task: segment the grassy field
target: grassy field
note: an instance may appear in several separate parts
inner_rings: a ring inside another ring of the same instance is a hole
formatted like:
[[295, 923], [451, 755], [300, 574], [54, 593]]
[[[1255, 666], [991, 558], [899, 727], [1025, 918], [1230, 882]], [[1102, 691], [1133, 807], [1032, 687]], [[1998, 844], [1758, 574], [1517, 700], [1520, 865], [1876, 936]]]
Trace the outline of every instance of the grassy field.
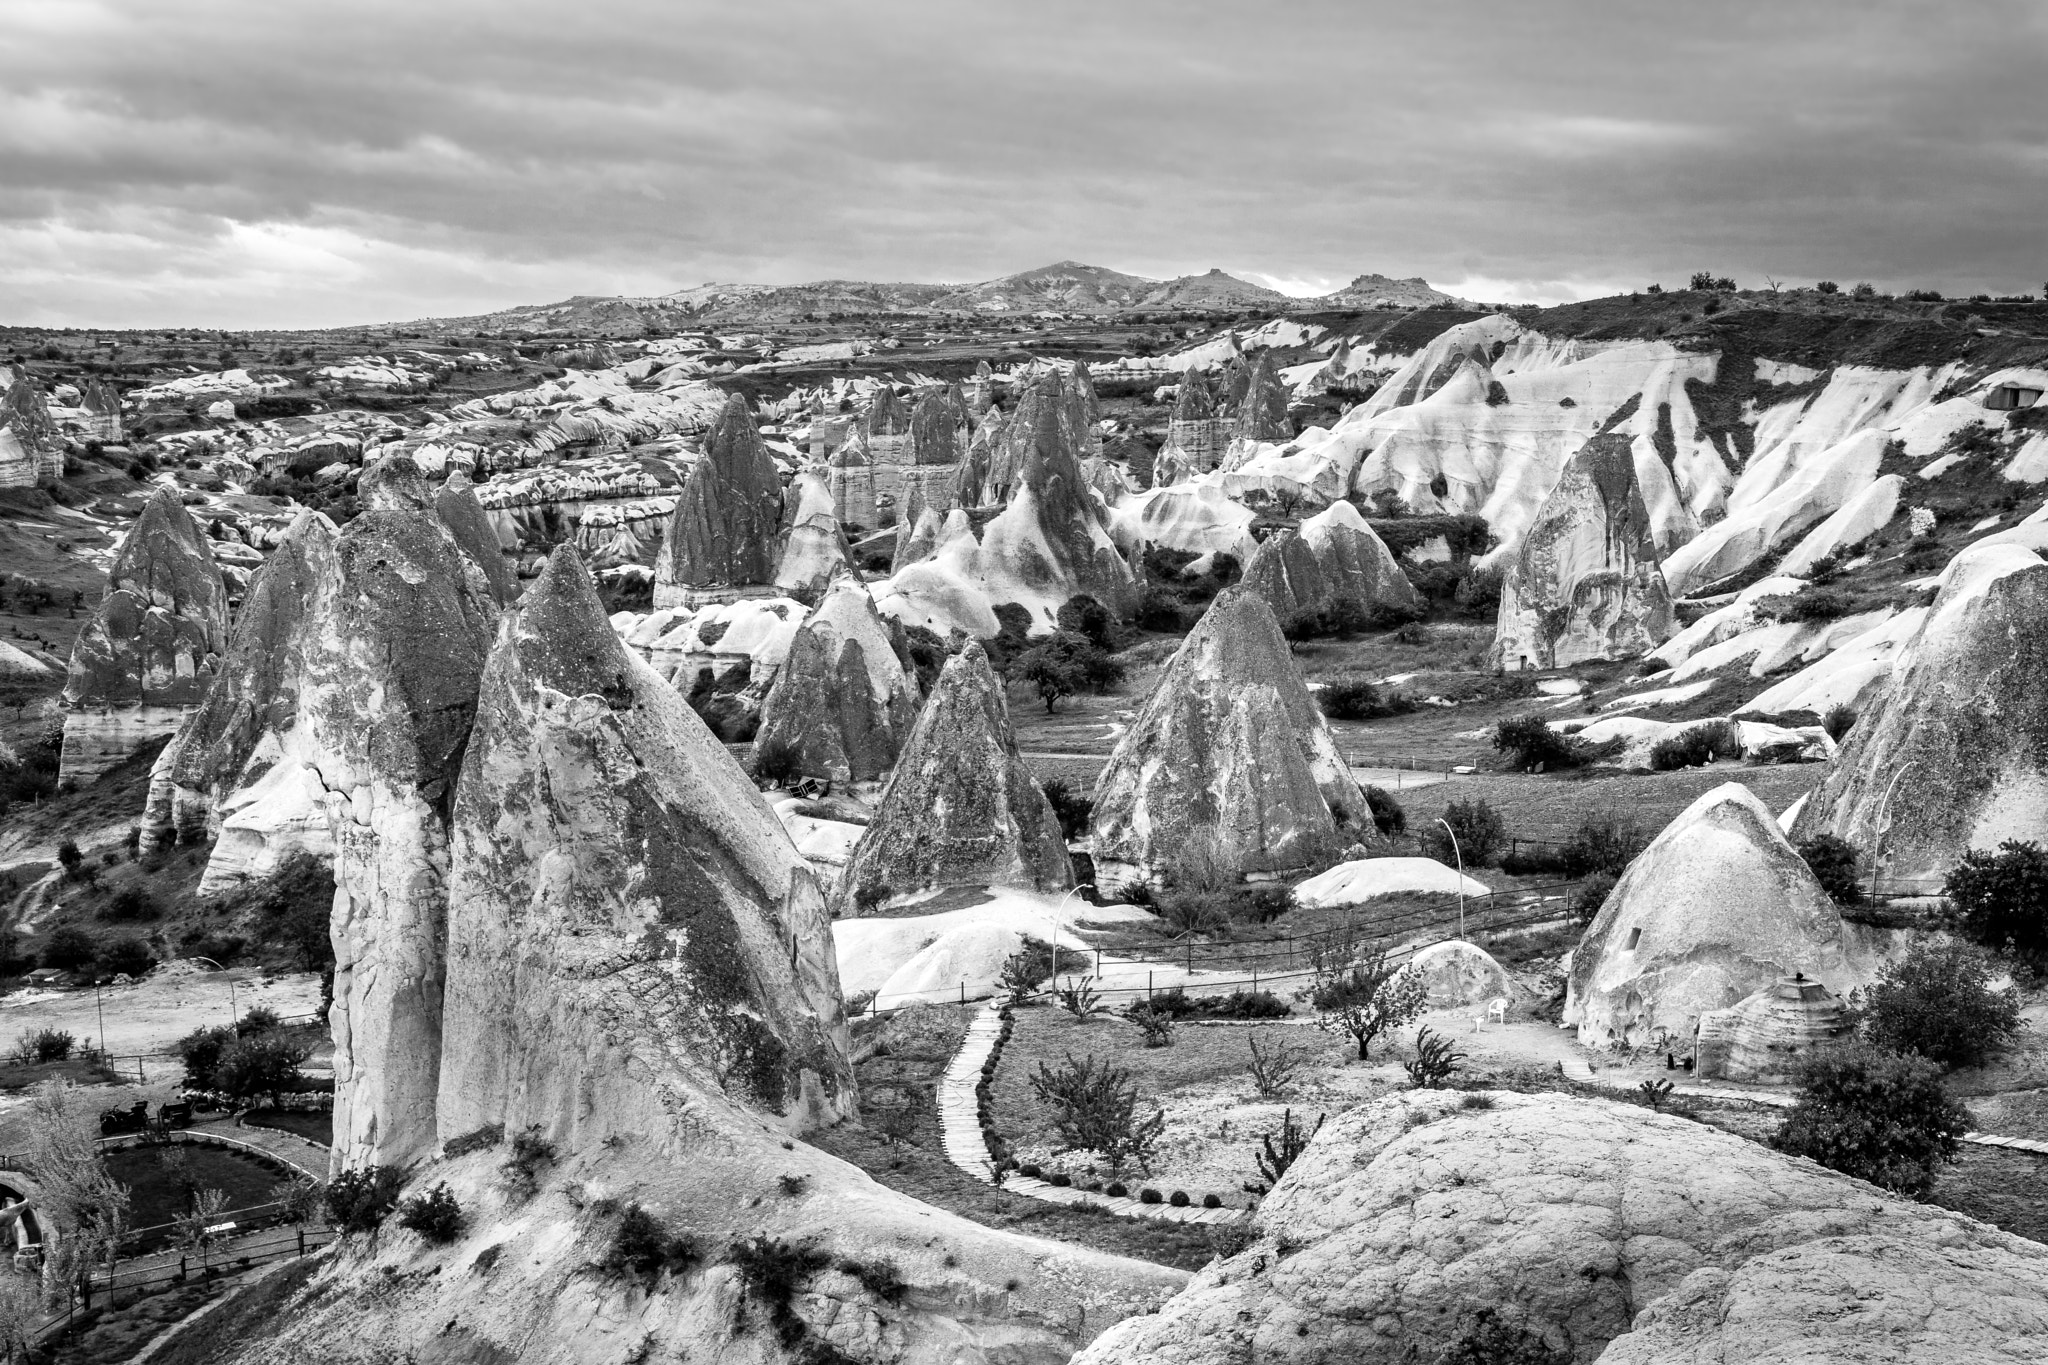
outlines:
[[[137, 1229], [160, 1229], [153, 1237], [146, 1233], [135, 1250], [146, 1250], [170, 1240], [170, 1230], [161, 1228], [190, 1209], [190, 1190], [214, 1188], [226, 1192], [228, 1210], [242, 1209], [268, 1202], [270, 1188], [287, 1177], [281, 1168], [238, 1151], [195, 1142], [179, 1142], [167, 1147], [129, 1147], [109, 1153], [105, 1162], [112, 1177], [130, 1188], [130, 1225]], [[161, 1158], [167, 1153], [182, 1154], [182, 1167], [167, 1166]]]

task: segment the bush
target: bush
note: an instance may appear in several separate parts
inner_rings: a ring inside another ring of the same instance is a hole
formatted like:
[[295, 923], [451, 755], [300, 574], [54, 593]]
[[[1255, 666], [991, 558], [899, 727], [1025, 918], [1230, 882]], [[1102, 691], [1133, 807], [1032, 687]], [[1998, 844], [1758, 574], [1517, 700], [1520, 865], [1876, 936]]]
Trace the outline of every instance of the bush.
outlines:
[[1180, 598], [1155, 586], [1144, 591], [1134, 614], [1134, 622], [1141, 630], [1177, 634], [1181, 633], [1188, 627]]
[[1651, 836], [1632, 819], [1613, 815], [1585, 818], [1566, 840], [1559, 853], [1560, 868], [1567, 876], [1576, 878], [1606, 873], [1612, 883], [1647, 846]]
[[63, 868], [67, 879], [77, 879], [84, 864], [84, 857], [76, 842], [66, 837], [57, 847], [57, 860]]
[[680, 1272], [701, 1257], [695, 1240], [685, 1235], [670, 1234], [661, 1223], [635, 1202], [626, 1207], [614, 1232], [605, 1256], [599, 1262], [600, 1269], [614, 1275], [629, 1276], [651, 1284], [664, 1272]]
[[1797, 851], [1824, 890], [1838, 905], [1856, 905], [1862, 900], [1857, 873], [1857, 853], [1853, 846], [1838, 836], [1824, 833], [1797, 845]]
[[161, 910], [143, 887], [129, 886], [117, 891], [100, 911], [98, 917], [104, 920], [118, 922], [134, 922], [155, 920], [161, 916]]
[[1498, 722], [1492, 737], [1493, 749], [1508, 756], [1509, 766], [1516, 771], [1556, 770], [1581, 766], [1585, 760], [1585, 743], [1558, 732], [1539, 716], [1527, 715]]
[[1573, 914], [1583, 924], [1590, 924], [1598, 914], [1617, 882], [1617, 876], [1607, 872], [1595, 872], [1583, 878], [1573, 892]]
[[77, 1041], [72, 1034], [53, 1027], [44, 1027], [26, 1031], [20, 1034], [10, 1055], [15, 1062], [26, 1065], [46, 1063], [65, 1060], [70, 1057]]
[[156, 959], [142, 940], [132, 937], [125, 937], [110, 941], [100, 949], [98, 964], [101, 969], [112, 974], [139, 977], [155, 965]]
[[1904, 959], [1887, 965], [1877, 981], [1858, 996], [1862, 1036], [1875, 1047], [1888, 1052], [1921, 1054], [1946, 1069], [1979, 1065], [2009, 1048], [2022, 1027], [2018, 989], [1994, 990], [1989, 986], [1993, 968], [1983, 952], [1965, 943], [1939, 946], [1923, 942], [1913, 947]]
[[1264, 1182], [1245, 1185], [1248, 1192], [1263, 1194], [1268, 1192], [1291, 1167], [1322, 1126], [1325, 1116], [1320, 1114], [1313, 1128], [1305, 1129], [1293, 1119], [1290, 1107], [1283, 1111], [1283, 1122], [1280, 1129], [1261, 1135], [1259, 1147], [1254, 1150], [1255, 1164]]
[[1174, 1207], [1188, 1207], [1191, 1201], [1185, 1191], [1175, 1190], [1169, 1197], [1167, 1202]]
[[67, 971], [84, 969], [94, 963], [98, 956], [98, 945], [92, 937], [74, 926], [64, 925], [52, 930], [46, 939], [40, 955], [41, 966]]
[[1460, 1062], [1469, 1055], [1456, 1050], [1452, 1040], [1424, 1026], [1418, 1031], [1416, 1039], [1417, 1057], [1403, 1065], [1413, 1088], [1440, 1088], [1458, 1070]]
[[1141, 1203], [1149, 1205], [1156, 1205], [1162, 1202], [1161, 1192], [1151, 1187], [1144, 1187], [1138, 1197]]
[[216, 1090], [215, 1072], [219, 1059], [228, 1045], [236, 1041], [236, 1032], [227, 1025], [198, 1029], [186, 1035], [173, 1046], [183, 1060], [186, 1073], [186, 1085], [188, 1089]]
[[500, 1169], [508, 1191], [516, 1199], [531, 1198], [538, 1188], [540, 1172], [556, 1160], [557, 1154], [555, 1144], [541, 1133], [536, 1124], [514, 1136], [511, 1154]]
[[1317, 700], [1324, 713], [1335, 720], [1366, 721], [1411, 713], [1416, 704], [1403, 693], [1383, 693], [1377, 685], [1365, 680], [1345, 680], [1331, 683], [1318, 693]]
[[325, 1202], [330, 1221], [343, 1233], [367, 1232], [376, 1229], [396, 1204], [403, 1181], [403, 1174], [395, 1166], [384, 1165], [343, 1171], [332, 1179], [326, 1188]]
[[777, 738], [766, 740], [756, 746], [753, 762], [754, 776], [757, 782], [776, 788], [786, 787], [797, 778], [800, 772], [800, 753], [797, 745], [792, 741]]
[[1222, 1207], [1222, 1201], [1220, 1197], [1213, 1193], [1203, 1195], [1202, 1207], [1206, 1209], [1217, 1209]]
[[1933, 1187], [1936, 1165], [1954, 1161], [1960, 1137], [1972, 1128], [1971, 1115], [1942, 1088], [1939, 1066], [1923, 1057], [1881, 1053], [1869, 1047], [1826, 1048], [1808, 1057], [1800, 1071], [1801, 1096], [1772, 1138], [1773, 1146], [1909, 1197], [1922, 1197]]
[[1055, 620], [1058, 631], [1079, 635], [1101, 650], [1114, 651], [1119, 645], [1118, 621], [1112, 612], [1094, 597], [1084, 594], [1077, 594], [1066, 601], [1057, 611]]
[[1174, 1033], [1174, 1015], [1156, 1009], [1147, 1001], [1136, 1001], [1126, 1008], [1123, 1016], [1142, 1030], [1145, 1047], [1151, 1048], [1167, 1047], [1172, 1045]]
[[1702, 766], [1712, 761], [1740, 758], [1744, 752], [1736, 725], [1726, 720], [1717, 720], [1693, 726], [1658, 741], [1650, 751], [1650, 767], [1656, 771], [1673, 771], [1688, 767]]
[[1041, 784], [1041, 789], [1053, 809], [1064, 839], [1071, 841], [1084, 836], [1088, 832], [1092, 819], [1093, 797], [1076, 790], [1065, 778], [1053, 777]]
[[1381, 837], [1391, 837], [1405, 832], [1407, 823], [1404, 810], [1393, 796], [1377, 786], [1368, 785], [1363, 790], [1375, 826]]
[[1473, 1325], [1437, 1359], [1437, 1365], [1570, 1365], [1575, 1356], [1570, 1349], [1551, 1346], [1542, 1335], [1528, 1328], [1515, 1326], [1501, 1319], [1494, 1308], [1482, 1308], [1477, 1314]]
[[1857, 720], [1857, 714], [1854, 709], [1843, 703], [1836, 703], [1827, 710], [1821, 721], [1822, 727], [1827, 735], [1838, 744], [1842, 742]]
[[1423, 830], [1426, 851], [1441, 862], [1455, 867], [1460, 860], [1468, 867], [1489, 865], [1505, 839], [1505, 826], [1500, 814], [1481, 797], [1451, 802], [1441, 818], [1450, 828], [1450, 834], [1434, 822]]
[[452, 1243], [460, 1236], [464, 1223], [464, 1216], [454, 1195], [446, 1183], [442, 1181], [423, 1195], [407, 1199], [399, 1204], [399, 1226], [418, 1233], [430, 1243], [441, 1245]]
[[238, 1037], [247, 1037], [272, 1031], [280, 1026], [280, 1016], [268, 1006], [257, 1005], [242, 1013], [235, 1025], [235, 1032]]
[[1106, 1159], [1112, 1179], [1118, 1176], [1124, 1163], [1134, 1160], [1149, 1172], [1149, 1160], [1165, 1127], [1164, 1114], [1155, 1107], [1150, 1117], [1138, 1116], [1138, 1089], [1125, 1069], [1088, 1057], [1077, 1061], [1069, 1054], [1057, 1070], [1042, 1062], [1029, 1082], [1035, 1097], [1052, 1108], [1054, 1124], [1065, 1147], [1095, 1151]]
[[230, 1040], [221, 1051], [213, 1067], [212, 1087], [245, 1104], [267, 1093], [274, 1103], [281, 1103], [283, 1093], [295, 1087], [301, 1078], [300, 1065], [310, 1053], [309, 1047], [302, 1042], [276, 1034]]
[[1995, 854], [1972, 850], [1965, 854], [1945, 880], [1944, 893], [1955, 909], [1959, 929], [1972, 941], [1997, 950], [2009, 950], [2037, 963], [2048, 956], [2048, 852], [2034, 842], [2005, 841]]

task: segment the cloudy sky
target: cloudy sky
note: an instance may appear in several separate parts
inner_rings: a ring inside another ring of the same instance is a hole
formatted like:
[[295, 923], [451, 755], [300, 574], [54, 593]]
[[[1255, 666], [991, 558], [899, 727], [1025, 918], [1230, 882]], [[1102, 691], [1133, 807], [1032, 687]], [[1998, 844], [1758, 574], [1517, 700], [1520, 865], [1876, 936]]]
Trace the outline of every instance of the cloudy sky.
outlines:
[[825, 277], [971, 281], [1068, 257], [1161, 278], [1218, 267], [1297, 293], [1323, 292], [1364, 271], [1409, 276], [1484, 300], [1567, 300], [1713, 269], [1748, 285], [1827, 278], [1958, 292], [2039, 290], [2048, 275], [2048, 6], [2028, 1], [1629, 4], [1628, 0], [1469, 0], [1459, 4], [1275, 3], [677, 0], [328, 0], [0, 0], [0, 323], [59, 325], [321, 325], [467, 313], [585, 293], [653, 294], [709, 280], [790, 283]]

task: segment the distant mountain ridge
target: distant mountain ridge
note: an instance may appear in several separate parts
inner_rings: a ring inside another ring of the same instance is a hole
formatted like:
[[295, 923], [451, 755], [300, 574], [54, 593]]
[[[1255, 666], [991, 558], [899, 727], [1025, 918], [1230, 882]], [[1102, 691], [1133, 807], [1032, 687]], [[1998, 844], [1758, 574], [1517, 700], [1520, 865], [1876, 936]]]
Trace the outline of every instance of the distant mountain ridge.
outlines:
[[1015, 315], [1047, 312], [1099, 316], [1181, 311], [1232, 312], [1262, 308], [1289, 312], [1345, 308], [1454, 306], [1464, 302], [1430, 287], [1420, 278], [1397, 280], [1375, 274], [1361, 274], [1342, 290], [1322, 297], [1296, 298], [1217, 270], [1162, 282], [1070, 260], [974, 284], [824, 280], [789, 286], [710, 282], [657, 296], [577, 296], [555, 303], [519, 306], [476, 316], [416, 320], [403, 326], [437, 332], [477, 331], [616, 335], [652, 335], [715, 325], [754, 325], [840, 315], [880, 313], [912, 316], [955, 314]]

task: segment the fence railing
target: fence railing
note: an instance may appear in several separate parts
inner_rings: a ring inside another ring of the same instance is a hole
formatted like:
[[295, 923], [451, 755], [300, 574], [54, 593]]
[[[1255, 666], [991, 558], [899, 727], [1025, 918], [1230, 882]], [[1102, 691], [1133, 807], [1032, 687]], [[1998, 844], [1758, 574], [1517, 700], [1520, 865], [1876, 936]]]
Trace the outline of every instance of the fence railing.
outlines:
[[258, 1266], [313, 1254], [332, 1244], [338, 1235], [332, 1227], [302, 1225], [263, 1235], [234, 1238], [216, 1246], [204, 1246], [172, 1256], [151, 1255], [124, 1269], [119, 1263], [86, 1277], [74, 1288], [66, 1307], [40, 1324], [33, 1336], [43, 1342], [64, 1334], [101, 1299], [125, 1292], [145, 1294], [189, 1282], [196, 1273], [202, 1280], [216, 1278]]

